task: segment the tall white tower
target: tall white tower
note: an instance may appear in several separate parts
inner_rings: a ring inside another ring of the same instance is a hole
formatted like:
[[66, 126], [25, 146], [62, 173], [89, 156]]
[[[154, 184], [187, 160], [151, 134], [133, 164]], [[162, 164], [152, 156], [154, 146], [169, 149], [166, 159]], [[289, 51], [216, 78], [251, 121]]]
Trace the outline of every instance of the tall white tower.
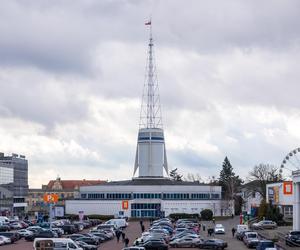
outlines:
[[168, 176], [168, 170], [163, 128], [158, 84], [154, 57], [152, 31], [151, 21], [146, 23], [149, 27], [150, 37], [148, 47], [148, 55], [142, 102], [141, 108], [139, 129], [135, 161], [134, 172], [134, 176], [138, 168], [139, 170], [139, 178], [147, 177], [156, 178], [163, 177], [163, 170], [164, 168]]

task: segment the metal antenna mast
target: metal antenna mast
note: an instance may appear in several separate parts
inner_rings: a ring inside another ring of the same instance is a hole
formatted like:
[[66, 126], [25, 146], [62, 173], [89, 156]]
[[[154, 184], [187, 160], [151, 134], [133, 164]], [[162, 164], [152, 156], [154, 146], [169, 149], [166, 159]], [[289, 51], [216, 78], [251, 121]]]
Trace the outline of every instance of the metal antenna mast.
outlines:
[[140, 117], [140, 125], [139, 123], [140, 128], [163, 128], [159, 92], [157, 76], [154, 56], [154, 52], [153, 47], [154, 47], [152, 35], [152, 26], [151, 21], [144, 24], [149, 26], [149, 37], [148, 52], [148, 56], [146, 66], [146, 71], [144, 85]]

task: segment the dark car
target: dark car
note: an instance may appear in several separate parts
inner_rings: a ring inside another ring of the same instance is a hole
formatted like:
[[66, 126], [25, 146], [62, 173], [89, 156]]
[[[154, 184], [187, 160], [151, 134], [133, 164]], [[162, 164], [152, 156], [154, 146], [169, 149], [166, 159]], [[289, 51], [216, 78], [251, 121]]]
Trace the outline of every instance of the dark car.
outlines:
[[73, 234], [69, 236], [68, 237], [74, 241], [75, 241], [79, 238], [84, 237], [84, 235], [80, 234]]
[[0, 235], [7, 237], [11, 239], [11, 243], [13, 243], [20, 239], [21, 238], [20, 234], [19, 234], [15, 232], [0, 232]]
[[261, 240], [256, 247], [256, 250], [265, 250], [267, 248], [275, 248], [274, 242], [269, 240]]
[[199, 246], [200, 249], [225, 249], [227, 246], [227, 242], [224, 241], [220, 239], [207, 239], [209, 240], [205, 240], [200, 243]]
[[11, 230], [9, 229], [11, 229], [9, 225], [4, 224], [0, 224], [0, 232], [6, 232]]
[[165, 243], [161, 241], [153, 241], [149, 240], [142, 244], [139, 244], [139, 247], [144, 247], [145, 249], [146, 250], [168, 250], [168, 245]]
[[291, 246], [300, 246], [300, 231], [290, 231], [289, 234], [286, 235], [285, 239], [286, 245]]
[[76, 241], [76, 242], [79, 246], [80, 247], [84, 249], [82, 250], [96, 250], [99, 248], [95, 245], [90, 245], [85, 242], [81, 241]]
[[76, 241], [82, 241], [90, 245], [98, 245], [99, 243], [97, 240], [91, 237], [87, 237], [86, 236], [78, 238], [77, 237]]
[[33, 241], [36, 238], [56, 238], [57, 236], [58, 235], [54, 232], [49, 230], [44, 230], [37, 233], [32, 234], [34, 235], [29, 235], [25, 237], [25, 240], [29, 241]]
[[68, 225], [63, 225], [59, 227], [63, 229], [65, 234], [70, 234], [77, 233], [79, 230], [72, 224], [66, 224]]

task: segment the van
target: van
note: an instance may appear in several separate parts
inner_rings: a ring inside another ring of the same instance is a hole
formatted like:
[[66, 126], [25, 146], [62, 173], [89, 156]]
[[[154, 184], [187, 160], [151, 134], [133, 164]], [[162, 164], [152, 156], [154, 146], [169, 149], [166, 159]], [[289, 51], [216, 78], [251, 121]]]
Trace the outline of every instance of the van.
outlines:
[[79, 250], [84, 250], [78, 246], [72, 239], [66, 238], [59, 238], [61, 239], [55, 238], [36, 238], [34, 241], [33, 246], [34, 250], [70, 250], [74, 249]]
[[236, 238], [240, 240], [244, 240], [242, 239], [243, 235], [243, 232], [249, 231], [249, 229], [248, 225], [240, 224], [238, 226], [237, 224]]
[[109, 220], [103, 224], [110, 225], [116, 225], [114, 226], [118, 229], [126, 228], [128, 225], [128, 224], [125, 219], [111, 219]]

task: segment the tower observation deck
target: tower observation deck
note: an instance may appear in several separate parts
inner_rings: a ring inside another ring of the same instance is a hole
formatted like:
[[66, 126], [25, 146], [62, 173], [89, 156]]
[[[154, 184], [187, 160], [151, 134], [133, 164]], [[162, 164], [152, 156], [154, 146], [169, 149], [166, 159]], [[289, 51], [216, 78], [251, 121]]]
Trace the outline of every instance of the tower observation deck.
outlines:
[[162, 119], [159, 91], [156, 68], [154, 56], [154, 46], [152, 34], [152, 25], [151, 21], [146, 23], [149, 28], [149, 35], [148, 54], [142, 101], [140, 116], [139, 131], [138, 136], [136, 153], [134, 171], [133, 176], [139, 168], [139, 178], [163, 178], [163, 168], [168, 175], [168, 170], [166, 152]]

